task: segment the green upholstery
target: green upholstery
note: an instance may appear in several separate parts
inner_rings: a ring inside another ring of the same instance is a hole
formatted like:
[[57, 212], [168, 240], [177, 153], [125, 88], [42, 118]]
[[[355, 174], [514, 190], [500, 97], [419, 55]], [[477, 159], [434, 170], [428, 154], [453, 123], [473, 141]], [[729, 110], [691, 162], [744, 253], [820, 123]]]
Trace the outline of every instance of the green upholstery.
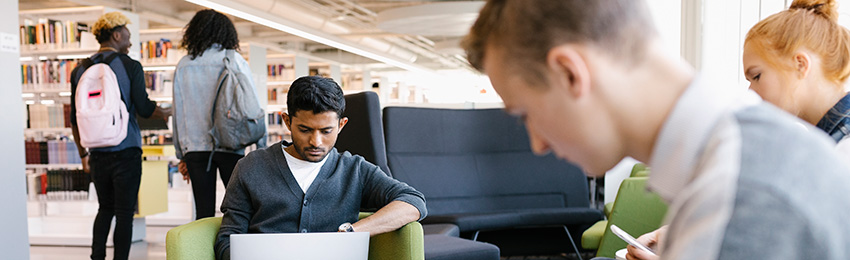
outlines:
[[627, 244], [609, 230], [610, 225], [614, 224], [636, 237], [654, 230], [660, 227], [667, 210], [667, 205], [657, 194], [651, 193], [646, 190], [646, 182], [649, 177], [633, 177], [625, 179], [620, 186], [615, 203], [597, 251], [597, 256], [615, 258], [615, 251], [625, 248]]
[[[603, 220], [596, 223], [585, 231], [582, 235], [581, 244], [584, 249], [598, 249], [603, 236], [607, 228], [608, 220]], [[649, 177], [649, 168], [646, 164], [640, 163], [636, 163], [631, 170], [630, 177]], [[604, 213], [606, 218], [610, 219], [614, 206], [615, 202], [611, 202], [604, 205]]]
[[581, 239], [581, 244], [584, 249], [597, 249], [607, 227], [608, 220], [603, 220], [597, 222], [589, 228], [583, 232]]
[[614, 202], [609, 202], [611, 203], [606, 203], [604, 206], [604, 213], [606, 217], [606, 218], [610, 218], [611, 211], [613, 210]]
[[221, 217], [209, 217], [173, 228], [167, 232], [166, 241], [166, 249], [167, 259], [172, 260], [182, 260], [195, 259], [202, 260], [206, 259], [215, 260], [214, 245], [221, 222]]
[[[166, 251], [168, 260], [214, 260], [214, 244], [221, 221], [221, 217], [209, 217], [176, 227], [168, 231], [166, 239]], [[395, 231], [370, 237], [369, 260], [424, 260], [424, 237], [421, 224], [417, 222], [412, 222]], [[360, 213], [361, 220], [372, 213]]]
[[645, 164], [643, 163], [636, 163], [633, 167], [633, 168], [630, 174], [630, 177], [644, 177], [648, 176], [650, 168]]

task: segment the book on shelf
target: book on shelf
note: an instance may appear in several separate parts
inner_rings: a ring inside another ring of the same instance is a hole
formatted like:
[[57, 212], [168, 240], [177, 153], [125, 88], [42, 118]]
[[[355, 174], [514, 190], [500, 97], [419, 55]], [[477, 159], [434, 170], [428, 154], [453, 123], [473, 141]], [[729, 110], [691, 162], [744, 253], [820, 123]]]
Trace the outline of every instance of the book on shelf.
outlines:
[[176, 63], [184, 55], [177, 49], [175, 47], [170, 39], [161, 38], [160, 40], [156, 41], [152, 40], [148, 41], [144, 41], [140, 43], [140, 54], [143, 61], [157, 63]]
[[277, 80], [293, 80], [295, 77], [294, 65], [290, 64], [267, 64], [267, 74], [269, 78]]
[[172, 96], [173, 80], [173, 71], [146, 71], [145, 76], [146, 90], [147, 88], [148, 95], [155, 96]]
[[70, 80], [73, 69], [76, 67], [80, 60], [63, 60], [53, 59], [21, 64], [21, 76], [23, 89], [36, 91], [41, 90], [65, 90], [70, 91]]
[[70, 127], [70, 104], [53, 104], [49, 105], [39, 104], [27, 104], [28, 122], [28, 128], [34, 128], [38, 129], [49, 128], [65, 128]]
[[67, 140], [54, 140], [35, 142], [37, 141], [25, 141], [25, 148], [26, 164], [77, 164], [81, 163], [78, 150], [76, 145], [73, 141]]
[[27, 174], [27, 191], [29, 199], [35, 199], [41, 197], [47, 200], [88, 200], [89, 198], [91, 175], [79, 169], [57, 169], [57, 170], [35, 171]]
[[83, 33], [89, 31], [88, 25], [84, 23], [80, 23], [75, 21], [62, 21], [45, 18], [40, 18], [35, 22], [29, 19], [25, 19], [23, 23], [19, 28], [20, 34], [20, 43], [22, 47], [33, 49], [37, 49], [44, 46], [49, 46], [55, 48], [79, 48]]

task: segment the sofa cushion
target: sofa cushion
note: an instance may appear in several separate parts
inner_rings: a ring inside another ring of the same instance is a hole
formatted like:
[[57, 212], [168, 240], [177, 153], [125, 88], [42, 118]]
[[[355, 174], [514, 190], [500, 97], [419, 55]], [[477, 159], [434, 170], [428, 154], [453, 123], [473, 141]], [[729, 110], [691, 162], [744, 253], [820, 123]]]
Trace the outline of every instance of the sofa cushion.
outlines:
[[593, 223], [602, 219], [602, 213], [598, 210], [587, 208], [546, 208], [544, 209], [522, 210], [511, 210], [496, 212], [490, 212], [470, 213], [447, 215], [429, 216], [422, 222], [427, 224], [440, 223], [451, 223], [457, 225], [461, 232], [484, 230], [490, 230], [503, 229], [527, 226], [574, 225], [579, 225]]
[[424, 239], [425, 255], [426, 260], [500, 260], [500, 252], [498, 247], [492, 244], [474, 241], [460, 238], [441, 235], [425, 235]]

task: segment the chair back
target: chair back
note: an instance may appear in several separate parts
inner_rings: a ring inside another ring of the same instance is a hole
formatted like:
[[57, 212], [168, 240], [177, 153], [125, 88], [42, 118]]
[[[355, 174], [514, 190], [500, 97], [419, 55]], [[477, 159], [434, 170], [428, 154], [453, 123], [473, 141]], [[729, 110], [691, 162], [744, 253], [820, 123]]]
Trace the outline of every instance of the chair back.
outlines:
[[626, 247], [627, 243], [615, 235], [610, 229], [610, 225], [614, 224], [633, 236], [637, 237], [643, 234], [653, 231], [661, 226], [668, 207], [666, 203], [657, 194], [649, 192], [646, 188], [646, 182], [649, 177], [631, 177], [624, 180], [621, 184], [607, 225], [597, 251], [597, 256], [614, 258], [616, 251]]
[[345, 94], [346, 108], [342, 116], [350, 118], [347, 124], [340, 133], [335, 146], [339, 152], [348, 151], [353, 154], [362, 156], [366, 160], [380, 167], [388, 176], [392, 176], [387, 165], [386, 148], [384, 138], [384, 131], [381, 118], [380, 101], [376, 93], [369, 91], [346, 95]]
[[383, 114], [389, 167], [395, 178], [412, 186], [424, 194], [428, 200], [427, 207], [430, 216], [515, 210], [575, 207], [589, 208], [589, 195], [587, 178], [579, 168], [552, 155], [537, 156], [530, 149], [527, 133], [523, 125], [500, 109], [477, 109], [469, 110], [399, 107], [386, 107]]

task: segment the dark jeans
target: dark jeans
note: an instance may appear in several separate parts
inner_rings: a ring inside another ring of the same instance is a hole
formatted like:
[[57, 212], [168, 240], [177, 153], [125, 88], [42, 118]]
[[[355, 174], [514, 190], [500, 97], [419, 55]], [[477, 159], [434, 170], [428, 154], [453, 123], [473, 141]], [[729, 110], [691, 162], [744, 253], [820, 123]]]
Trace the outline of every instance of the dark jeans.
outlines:
[[91, 259], [104, 259], [106, 255], [106, 243], [113, 217], [115, 217], [115, 230], [113, 235], [114, 251], [114, 259], [127, 259], [129, 255], [132, 233], [133, 218], [138, 198], [138, 194], [141, 177], [142, 152], [140, 148], [130, 148], [115, 152], [91, 152], [89, 160], [92, 178], [95, 186], [99, 204], [98, 212], [94, 221]]
[[194, 196], [196, 213], [196, 219], [200, 219], [214, 216], [215, 212], [216, 196], [216, 170], [217, 168], [223, 183], [226, 188], [237, 161], [244, 156], [225, 152], [218, 152], [214, 153], [212, 162], [209, 173], [206, 170], [209, 160], [210, 152], [189, 152], [182, 157], [187, 166]]

